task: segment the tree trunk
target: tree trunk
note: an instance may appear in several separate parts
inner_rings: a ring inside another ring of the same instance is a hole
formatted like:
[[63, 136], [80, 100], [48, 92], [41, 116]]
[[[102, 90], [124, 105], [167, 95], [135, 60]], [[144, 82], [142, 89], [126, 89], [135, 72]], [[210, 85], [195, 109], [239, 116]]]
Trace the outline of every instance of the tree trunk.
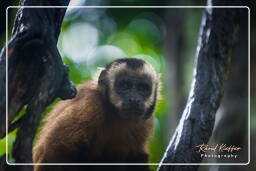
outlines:
[[[32, 144], [40, 118], [41, 114], [49, 104], [53, 102], [56, 98], [66, 99], [74, 97], [76, 94], [75, 86], [68, 79], [68, 69], [63, 63], [57, 48], [57, 42], [60, 31], [61, 24], [66, 10], [65, 8], [20, 8], [16, 16], [11, 39], [8, 43], [8, 48], [4, 48], [0, 55], [0, 93], [2, 98], [0, 100], [0, 137], [3, 137], [7, 134], [5, 128], [6, 119], [5, 114], [6, 106], [5, 94], [6, 79], [8, 79], [8, 133], [9, 132], [19, 127], [13, 150], [13, 156], [16, 163], [32, 163]], [[48, 6], [53, 5], [58, 6], [67, 6], [70, 0], [23, 0], [21, 3], [22, 6]], [[26, 112], [24, 116], [16, 122], [12, 122], [14, 118], [25, 105], [27, 105]], [[32, 166], [20, 166], [19, 170], [30, 171]], [[8, 66], [8, 78], [6, 76], [6, 63]]]
[[[196, 67], [194, 71], [194, 76], [191, 87], [190, 93], [187, 104], [175, 132], [172, 138], [165, 154], [161, 162], [158, 170], [163, 171], [167, 170], [170, 171], [192, 171], [197, 170], [198, 165], [186, 165], [182, 166], [172, 165], [163, 165], [166, 163], [200, 163], [202, 160], [201, 154], [196, 147], [201, 144], [207, 144], [212, 133], [215, 117], [216, 110], [218, 109], [223, 92], [224, 84], [228, 74], [231, 54], [238, 28], [236, 21], [236, 17], [239, 13], [240, 9], [206, 8], [202, 21], [201, 28], [196, 57]], [[221, 1], [209, 2], [209, 4], [216, 5], [220, 5]]]

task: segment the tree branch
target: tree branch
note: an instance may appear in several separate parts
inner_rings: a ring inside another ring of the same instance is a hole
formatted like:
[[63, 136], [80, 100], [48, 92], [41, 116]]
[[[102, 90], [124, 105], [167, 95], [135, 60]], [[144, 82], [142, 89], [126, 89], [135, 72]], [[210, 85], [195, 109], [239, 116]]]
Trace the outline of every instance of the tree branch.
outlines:
[[[215, 114], [219, 106], [221, 98], [223, 94], [223, 86], [228, 74], [229, 68], [230, 58], [238, 27], [235, 19], [239, 12], [239, 9], [206, 8], [202, 21], [200, 36], [198, 44], [196, 59], [196, 66], [192, 83], [189, 97], [184, 111], [174, 134], [158, 169], [160, 171], [197, 171], [198, 165], [177, 166], [173, 165], [163, 165], [163, 163], [200, 163], [202, 160], [201, 154], [196, 147], [201, 144], [207, 144], [213, 129], [215, 118]], [[212, 5], [219, 5], [217, 0], [212, 3]]]
[[[40, 118], [41, 114], [49, 104], [59, 97], [63, 99], [73, 98], [76, 94], [75, 86], [68, 79], [68, 69], [63, 63], [57, 48], [57, 42], [60, 31], [60, 27], [67, 8], [19, 8], [13, 28], [12, 38], [8, 43], [8, 52], [7, 56], [8, 60], [8, 120], [9, 126], [15, 116], [17, 115], [24, 105], [27, 105], [25, 116], [17, 126], [21, 125], [16, 138], [13, 151], [13, 156], [16, 163], [23, 162], [21, 163], [32, 162], [32, 143]], [[23, 0], [21, 3], [22, 6], [48, 6], [52, 5], [61, 6], [67, 6], [70, 0]], [[5, 91], [6, 75], [5, 77], [6, 54], [6, 48], [2, 50], [0, 57], [0, 91], [1, 97], [6, 96]], [[6, 135], [5, 126], [5, 105], [6, 103], [5, 98], [0, 98], [0, 137], [4, 137]], [[30, 170], [31, 166], [25, 166], [20, 170]]]

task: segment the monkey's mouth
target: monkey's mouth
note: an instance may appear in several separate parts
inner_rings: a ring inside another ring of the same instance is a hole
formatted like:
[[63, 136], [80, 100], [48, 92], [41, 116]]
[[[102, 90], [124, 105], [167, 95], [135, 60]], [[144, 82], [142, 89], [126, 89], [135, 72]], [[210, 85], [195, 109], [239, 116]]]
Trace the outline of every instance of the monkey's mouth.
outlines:
[[127, 117], [142, 117], [144, 114], [145, 113], [143, 107], [138, 106], [134, 107], [136, 106], [127, 106], [122, 108], [122, 113]]

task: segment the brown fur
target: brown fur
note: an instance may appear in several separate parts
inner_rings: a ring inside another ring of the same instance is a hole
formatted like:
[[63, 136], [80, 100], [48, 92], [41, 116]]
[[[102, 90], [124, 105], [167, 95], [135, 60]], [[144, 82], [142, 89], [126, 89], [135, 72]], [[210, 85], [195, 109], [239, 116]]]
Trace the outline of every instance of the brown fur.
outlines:
[[[135, 120], [123, 120], [112, 118], [111, 114], [107, 113], [102, 100], [101, 91], [95, 82], [90, 81], [79, 86], [77, 96], [73, 99], [60, 102], [54, 109], [51, 114], [47, 117], [45, 125], [41, 131], [33, 149], [33, 157], [34, 163], [72, 163], [72, 155], [82, 152], [80, 146], [84, 144], [90, 148], [85, 151], [90, 156], [90, 160], [80, 160], [83, 162], [94, 162], [94, 158], [97, 163], [97, 158], [101, 158], [102, 155], [111, 157], [114, 156], [124, 162], [131, 156], [135, 156], [138, 154], [147, 154], [147, 144], [151, 131], [153, 122], [153, 118], [152, 116], [145, 120], [133, 121]], [[54, 166], [46, 166], [36, 165], [33, 171], [44, 171], [51, 167], [53, 171]]]

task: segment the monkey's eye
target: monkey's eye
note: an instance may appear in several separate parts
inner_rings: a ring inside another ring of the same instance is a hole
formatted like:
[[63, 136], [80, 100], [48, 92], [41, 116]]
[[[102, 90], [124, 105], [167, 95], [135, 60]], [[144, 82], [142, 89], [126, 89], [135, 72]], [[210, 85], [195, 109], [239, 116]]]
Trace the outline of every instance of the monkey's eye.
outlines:
[[123, 88], [124, 89], [128, 89], [132, 87], [131, 81], [130, 83], [128, 80], [123, 80], [119, 82], [119, 87]]
[[145, 92], [149, 92], [150, 90], [150, 86], [148, 84], [144, 83], [138, 83], [137, 86], [138, 91]]

